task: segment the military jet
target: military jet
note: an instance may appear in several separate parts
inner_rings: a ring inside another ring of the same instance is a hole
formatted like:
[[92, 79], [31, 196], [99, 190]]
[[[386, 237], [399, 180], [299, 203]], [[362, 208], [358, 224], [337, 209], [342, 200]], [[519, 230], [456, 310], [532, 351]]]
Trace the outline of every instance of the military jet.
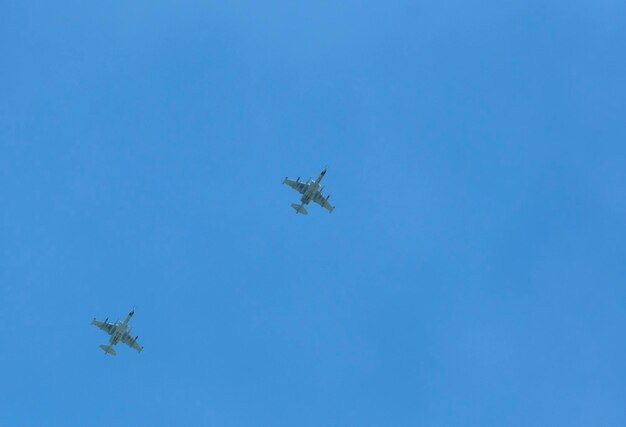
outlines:
[[135, 311], [133, 307], [123, 322], [117, 321], [114, 323], [109, 323], [108, 318], [103, 321], [99, 321], [94, 318], [91, 323], [108, 333], [110, 336], [109, 345], [100, 344], [100, 348], [107, 354], [115, 356], [117, 353], [113, 347], [120, 341], [128, 345], [139, 352], [143, 351], [143, 347], [136, 343], [138, 336], [132, 337], [131, 334], [131, 327], [127, 325]]
[[323, 197], [322, 192], [324, 187], [320, 187], [320, 183], [327, 171], [326, 166], [321, 172], [317, 179], [312, 182], [310, 177], [306, 182], [300, 182], [299, 176], [295, 181], [288, 178], [284, 179], [283, 184], [286, 184], [297, 191], [302, 194], [301, 200], [301, 204], [292, 203], [291, 206], [295, 209], [296, 214], [300, 213], [307, 216], [307, 211], [304, 207], [304, 205], [308, 204], [311, 200], [328, 210], [330, 214], [335, 208], [328, 202], [329, 196]]

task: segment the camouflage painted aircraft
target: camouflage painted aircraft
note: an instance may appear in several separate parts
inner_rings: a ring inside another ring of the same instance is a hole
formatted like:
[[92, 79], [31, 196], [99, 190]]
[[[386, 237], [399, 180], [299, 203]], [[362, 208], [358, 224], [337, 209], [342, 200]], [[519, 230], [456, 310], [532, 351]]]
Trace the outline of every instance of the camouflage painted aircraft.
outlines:
[[91, 323], [108, 333], [110, 336], [109, 345], [99, 345], [105, 353], [113, 356], [117, 354], [113, 347], [120, 341], [128, 345], [139, 352], [143, 351], [143, 347], [138, 344], [137, 341], [138, 336], [133, 338], [131, 335], [131, 327], [127, 325], [135, 311], [133, 307], [123, 322], [118, 320], [114, 323], [109, 323], [108, 318], [103, 321], [99, 321], [94, 318]]
[[324, 187], [320, 187], [320, 183], [327, 171], [325, 167], [321, 172], [317, 179], [312, 182], [310, 177], [306, 182], [301, 182], [299, 176], [295, 181], [288, 178], [284, 179], [283, 184], [286, 184], [297, 191], [302, 195], [300, 204], [292, 203], [291, 206], [296, 212], [305, 215], [309, 212], [303, 207], [311, 201], [313, 201], [329, 211], [330, 214], [335, 208], [328, 202], [329, 196], [323, 197], [322, 192]]

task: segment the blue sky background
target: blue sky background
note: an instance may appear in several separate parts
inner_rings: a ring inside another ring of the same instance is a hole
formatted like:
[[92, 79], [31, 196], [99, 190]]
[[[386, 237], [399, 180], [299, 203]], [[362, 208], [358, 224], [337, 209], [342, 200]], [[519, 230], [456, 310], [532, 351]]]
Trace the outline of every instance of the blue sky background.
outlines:
[[[270, 2], [144, 1], [0, 2], [0, 426], [173, 426], [626, 426], [626, 263], [626, 5], [613, 1]], [[296, 216], [289, 205], [299, 197], [280, 183], [285, 176], [313, 177], [327, 164], [326, 186], [337, 209], [332, 214], [312, 205], [308, 217]], [[140, 354], [120, 345], [117, 358], [105, 357], [98, 346], [108, 338], [89, 323], [92, 317], [123, 318], [133, 305], [138, 309], [132, 323], [146, 349]]]

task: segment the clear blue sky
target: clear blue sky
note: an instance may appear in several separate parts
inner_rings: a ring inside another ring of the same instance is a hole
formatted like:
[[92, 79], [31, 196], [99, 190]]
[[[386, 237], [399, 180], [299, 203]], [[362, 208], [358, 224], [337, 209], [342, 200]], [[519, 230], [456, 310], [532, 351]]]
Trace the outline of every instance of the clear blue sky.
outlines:
[[[342, 2], [94, 1], [0, 2], [0, 426], [9, 426], [515, 426], [626, 426], [626, 77], [626, 5], [617, 1], [530, 1]], [[297, 216], [289, 206], [298, 196], [281, 183], [284, 176], [314, 176], [327, 164], [326, 186], [337, 209], [331, 214], [313, 205], [307, 217]], [[122, 318], [134, 306], [133, 325], [145, 350], [140, 354], [120, 345], [117, 358], [106, 357], [98, 347], [108, 337], [89, 323], [93, 317]]]

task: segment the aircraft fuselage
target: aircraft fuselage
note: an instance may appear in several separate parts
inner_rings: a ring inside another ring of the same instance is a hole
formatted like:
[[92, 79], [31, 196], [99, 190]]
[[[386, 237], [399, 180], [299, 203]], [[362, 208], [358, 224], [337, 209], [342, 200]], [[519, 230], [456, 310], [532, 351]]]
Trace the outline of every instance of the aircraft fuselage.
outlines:
[[308, 188], [306, 192], [302, 195], [301, 202], [304, 204], [308, 204], [319, 191], [321, 181], [326, 173], [326, 167], [320, 174], [317, 179], [310, 183]]
[[128, 322], [129, 322], [134, 313], [134, 310], [129, 313], [129, 314], [123, 322], [118, 321], [114, 325], [114, 331], [111, 335], [109, 340], [111, 345], [115, 345], [121, 340], [126, 337], [130, 337], [130, 333], [132, 328], [128, 326]]

